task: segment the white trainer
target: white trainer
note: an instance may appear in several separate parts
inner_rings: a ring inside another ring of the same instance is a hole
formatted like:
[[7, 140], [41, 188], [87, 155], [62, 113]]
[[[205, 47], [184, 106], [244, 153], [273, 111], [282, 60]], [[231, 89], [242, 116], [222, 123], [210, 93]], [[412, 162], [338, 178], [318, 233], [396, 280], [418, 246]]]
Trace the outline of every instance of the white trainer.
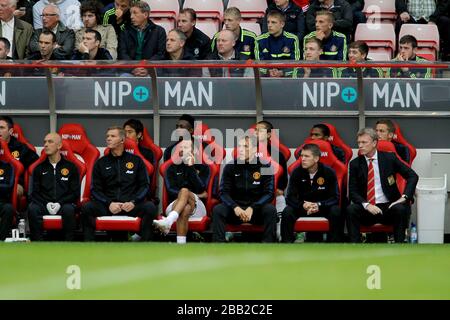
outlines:
[[171, 225], [167, 218], [162, 218], [164, 219], [157, 220], [153, 220], [153, 224], [162, 234], [166, 235], [170, 232], [171, 226]]

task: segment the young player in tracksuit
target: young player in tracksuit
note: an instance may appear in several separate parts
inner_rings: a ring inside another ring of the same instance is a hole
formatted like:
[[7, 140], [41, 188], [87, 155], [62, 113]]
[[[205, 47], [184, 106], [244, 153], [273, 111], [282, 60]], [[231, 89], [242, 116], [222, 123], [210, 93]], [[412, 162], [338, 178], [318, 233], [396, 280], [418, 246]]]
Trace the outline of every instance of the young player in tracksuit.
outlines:
[[44, 150], [48, 159], [37, 165], [33, 171], [30, 186], [30, 196], [31, 202], [28, 208], [28, 214], [30, 229], [30, 240], [42, 240], [43, 226], [43, 216], [49, 214], [54, 215], [58, 214], [61, 215], [65, 240], [70, 241], [74, 239], [74, 231], [76, 227], [75, 213], [76, 203], [80, 197], [80, 179], [78, 169], [74, 164], [63, 157], [60, 152], [62, 145], [61, 137], [55, 133], [49, 133], [44, 140]]
[[201, 199], [207, 199], [207, 188], [210, 175], [210, 171], [208, 165], [201, 163], [195, 163], [196, 161], [193, 144], [193, 140], [183, 140], [178, 145], [176, 151], [179, 153], [172, 156], [173, 164], [167, 170], [164, 181], [169, 197], [170, 204], [167, 207], [165, 212], [167, 217], [160, 220], [154, 220], [153, 223], [163, 234], [167, 234], [175, 220], [177, 223], [177, 243], [182, 244], [186, 243], [186, 237], [188, 229], [188, 221], [191, 216], [200, 218], [207, 215], [205, 206]]
[[[249, 137], [239, 138], [237, 150], [239, 158], [227, 164], [224, 169], [222, 175], [220, 189], [220, 198], [222, 203], [214, 207], [213, 212], [213, 241], [218, 242], [225, 242], [225, 227], [226, 223], [237, 224], [245, 223], [260, 224], [264, 224], [263, 242], [275, 242], [276, 209], [271, 203], [274, 196], [274, 175], [270, 171], [270, 166], [262, 163], [256, 158], [256, 142]], [[256, 136], [252, 138], [256, 141]]]
[[282, 242], [294, 242], [294, 229], [295, 221], [300, 217], [310, 216], [317, 217], [326, 217], [330, 223], [330, 236], [329, 241], [334, 242], [342, 241], [343, 227], [343, 221], [339, 205], [339, 192], [337, 179], [334, 170], [320, 163], [320, 150], [318, 146], [314, 144], [306, 144], [303, 148], [301, 154], [302, 161], [301, 165], [292, 172], [288, 187], [286, 201], [288, 205], [282, 213], [281, 228]]
[[[299, 40], [297, 36], [283, 30], [285, 23], [285, 16], [281, 13], [277, 11], [272, 11], [267, 16], [268, 32], [263, 34], [256, 38], [255, 51], [255, 60], [300, 60], [300, 47]], [[272, 68], [268, 70], [264, 67], [261, 71], [263, 75], [271, 77], [292, 77], [294, 74], [294, 68], [286, 68], [282, 69]]]
[[0, 161], [0, 241], [3, 241], [7, 236], [9, 231], [12, 227], [13, 217], [14, 213], [14, 209], [11, 203], [11, 194], [13, 190], [14, 182], [14, 170], [12, 166], [8, 163]]
[[118, 127], [111, 127], [107, 130], [106, 139], [107, 146], [110, 150], [110, 153], [96, 161], [93, 169], [91, 187], [91, 201], [82, 206], [82, 219], [85, 241], [94, 241], [95, 232], [95, 220], [97, 216], [119, 215], [138, 216], [142, 217], [140, 234], [142, 242], [152, 240], [153, 236], [152, 227], [152, 221], [156, 218], [157, 210], [153, 203], [145, 200], [148, 193], [150, 184], [148, 174], [143, 161], [140, 157], [124, 151], [125, 133], [124, 128]]

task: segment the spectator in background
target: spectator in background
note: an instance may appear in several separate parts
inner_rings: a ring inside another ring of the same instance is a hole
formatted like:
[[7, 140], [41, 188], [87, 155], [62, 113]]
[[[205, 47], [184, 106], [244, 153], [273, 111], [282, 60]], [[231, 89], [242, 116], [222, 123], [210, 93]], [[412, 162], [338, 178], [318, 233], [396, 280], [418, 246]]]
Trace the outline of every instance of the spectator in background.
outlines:
[[[149, 19], [150, 12], [150, 8], [147, 2], [141, 1], [133, 3], [130, 10], [132, 25], [127, 25], [119, 38], [119, 47], [118, 58], [122, 60], [140, 60], [144, 59], [157, 60], [161, 60], [164, 56], [165, 51], [166, 35], [165, 31], [162, 27], [155, 24]], [[131, 72], [135, 76], [140, 77], [148, 75], [148, 71], [143, 68], [136, 68]]]
[[[336, 72], [335, 68], [322, 67], [321, 68], [319, 64], [316, 68], [306, 67], [296, 69], [296, 77], [301, 78], [320, 78], [325, 77], [329, 78], [336, 77]], [[323, 53], [323, 48], [322, 41], [314, 37], [306, 39], [304, 47], [304, 60], [310, 62], [316, 62], [320, 61], [320, 58]]]
[[267, 15], [272, 11], [278, 11], [283, 14], [284, 14], [286, 18], [285, 25], [283, 29], [288, 32], [296, 35], [299, 39], [299, 43], [303, 43], [303, 39], [306, 34], [306, 28], [305, 17], [301, 8], [296, 5], [296, 4], [289, 0], [274, 0], [274, 3], [267, 8], [265, 16], [262, 23], [262, 32], [264, 33], [268, 32], [267, 19]]
[[[286, 17], [278, 11], [270, 11], [267, 16], [268, 32], [261, 35], [256, 39], [255, 54], [256, 60], [300, 60], [300, 46], [297, 36], [288, 32], [284, 31], [285, 21]], [[287, 68], [282, 70], [275, 68], [270, 69], [261, 69], [261, 72], [267, 76], [272, 77], [292, 77], [294, 74], [294, 68]]]
[[360, 23], [366, 23], [367, 20], [365, 15], [362, 11], [364, 8], [365, 4], [364, 0], [348, 0], [346, 1], [350, 4], [353, 14], [353, 29], [352, 36], [356, 30], [357, 25]]
[[57, 6], [59, 10], [58, 15], [59, 19], [66, 27], [75, 31], [80, 29], [83, 25], [80, 16], [80, 2], [77, 0], [57, 0], [53, 1], [49, 0], [39, 0], [33, 7], [33, 25], [35, 30], [39, 29], [46, 28], [41, 17], [44, 12], [45, 6], [52, 5]]
[[79, 45], [78, 50], [75, 50], [73, 57], [72, 55], [72, 60], [111, 60], [113, 59], [111, 55], [107, 49], [99, 47], [102, 39], [99, 32], [93, 29], [86, 29], [84, 32], [82, 41]]
[[[168, 32], [166, 42], [166, 49], [165, 54], [163, 60], [172, 61], [190, 61], [194, 60], [193, 55], [185, 49], [186, 39], [186, 35], [181, 31], [177, 29], [174, 29]], [[158, 76], [166, 77], [170, 76], [193, 77], [201, 77], [201, 68], [159, 68], [157, 70]]]
[[[17, 160], [21, 162], [25, 170], [28, 170], [29, 166], [35, 162], [39, 158], [37, 154], [26, 146], [20, 142], [12, 135], [13, 131], [14, 123], [11, 117], [3, 115], [0, 115], [0, 138], [5, 141], [8, 145], [9, 150], [12, 156]], [[21, 176], [17, 192], [19, 200], [24, 193], [23, 184], [23, 176]]]
[[[306, 12], [310, 4], [311, 0], [293, 0], [291, 1], [297, 5], [297, 6], [301, 8], [304, 13]], [[274, 2], [274, 0], [267, 0], [267, 5], [269, 6], [273, 4]]]
[[315, 16], [316, 24], [316, 30], [308, 34], [304, 39], [304, 43], [306, 43], [307, 39], [314, 37], [322, 41], [323, 48], [323, 52], [321, 56], [321, 60], [328, 60], [345, 61], [347, 56], [347, 43], [346, 36], [343, 34], [334, 30], [334, 23], [335, 23], [333, 14], [328, 11], [318, 11]]
[[[235, 43], [234, 48], [237, 55], [242, 55], [246, 56], [250, 59], [254, 59], [254, 50], [255, 46], [256, 34], [248, 30], [241, 28], [240, 24], [242, 18], [241, 13], [239, 9], [235, 7], [230, 7], [225, 10], [224, 15], [224, 28], [233, 32], [235, 36]], [[211, 46], [212, 52], [217, 52], [217, 38], [220, 32], [217, 32], [212, 40]]]
[[[43, 28], [52, 32], [55, 36], [55, 40], [54, 57], [62, 60], [66, 59], [70, 59], [73, 53], [75, 41], [75, 36], [74, 31], [68, 28], [61, 22], [59, 17], [60, 13], [59, 9], [55, 4], [50, 4], [45, 6], [42, 12], [42, 16]], [[38, 29], [34, 31], [29, 44], [30, 54], [32, 55], [38, 53], [40, 49], [39, 43], [40, 39], [40, 35], [43, 31], [43, 29]]]
[[[414, 61], [428, 61], [418, 56], [417, 55], [417, 40], [414, 36], [410, 35], [404, 35], [399, 41], [399, 51], [397, 57], [393, 61], [405, 62]], [[393, 78], [431, 78], [431, 68], [393, 68], [388, 70], [388, 74]]]
[[10, 44], [9, 40], [3, 37], [0, 37], [0, 60], [13, 60], [11, 59], [13, 58], [9, 57], [10, 49]]
[[80, 12], [84, 27], [76, 32], [75, 37], [75, 48], [79, 48], [79, 46], [82, 41], [84, 33], [86, 29], [91, 29], [95, 30], [99, 32], [101, 36], [101, 40], [100, 47], [106, 49], [110, 54], [114, 60], [117, 58], [117, 51], [118, 43], [117, 36], [114, 29], [112, 25], [101, 25], [101, 5], [98, 1], [92, 0], [88, 0], [90, 1], [83, 2], [80, 8]]
[[329, 142], [334, 154], [338, 159], [340, 161], [344, 164], [346, 163], [345, 159], [345, 155], [344, 151], [340, 148], [330, 143], [329, 141], [330, 135], [330, 130], [328, 126], [324, 124], [315, 124], [312, 128], [310, 134], [310, 138], [313, 140], [321, 140]]
[[[236, 35], [230, 30], [226, 29], [219, 32], [216, 38], [217, 46], [217, 51], [214, 52], [208, 55], [207, 60], [230, 61], [240, 61], [250, 59], [247, 55], [239, 53], [236, 49]], [[222, 68], [218, 67], [214, 68], [204, 69], [203, 76], [206, 77], [251, 77], [253, 74], [253, 70], [249, 68], [234, 68], [224, 67]]]
[[422, 24], [426, 24], [430, 23], [431, 16], [435, 13], [436, 9], [436, 0], [396, 0], [395, 2], [397, 15], [398, 15], [396, 23], [396, 34], [399, 35], [401, 27], [404, 23]]
[[180, 11], [177, 21], [177, 28], [185, 34], [187, 38], [185, 45], [185, 49], [193, 55], [196, 60], [204, 60], [208, 56], [211, 51], [211, 39], [205, 34], [201, 31], [195, 27], [197, 16], [195, 10], [189, 8], [185, 8]]
[[203, 163], [198, 150], [194, 149], [194, 141], [190, 139], [181, 141], [177, 149], [179, 153], [177, 156], [172, 158], [173, 162], [168, 168], [164, 177], [164, 181], [169, 197], [169, 204], [164, 212], [166, 216], [159, 220], [154, 220], [153, 224], [165, 235], [169, 234], [172, 224], [176, 222], [177, 244], [185, 244], [188, 230], [189, 217], [201, 218], [207, 215], [206, 208], [202, 200], [208, 198], [207, 189], [210, 176], [209, 166]]
[[438, 27], [440, 35], [442, 45], [441, 46], [441, 59], [444, 61], [450, 61], [450, 0], [437, 0], [437, 6], [436, 10], [430, 17], [430, 22], [435, 23]]
[[[360, 231], [360, 225], [371, 225], [378, 223], [393, 225], [394, 229], [394, 238], [396, 243], [403, 243], [405, 238], [405, 231], [411, 211], [410, 206], [418, 180], [417, 174], [405, 164], [398, 159], [394, 153], [377, 151], [378, 136], [373, 128], [364, 128], [358, 132], [357, 141], [360, 155], [351, 161], [349, 167], [349, 197], [352, 203], [347, 208], [347, 228], [351, 242], [361, 242]], [[406, 186], [402, 195], [399, 190], [396, 179], [398, 173], [406, 180]]]
[[37, 1], [33, 0], [18, 0], [16, 5], [16, 9], [14, 12], [14, 16], [19, 19], [28, 23], [33, 26], [33, 7]]
[[103, 26], [112, 25], [115, 31], [118, 38], [120, 38], [121, 32], [125, 30], [126, 26], [131, 25], [131, 17], [130, 10], [132, 2], [131, 0], [115, 0], [114, 3], [109, 4], [103, 8]]
[[61, 215], [64, 237], [66, 241], [70, 241], [74, 240], [74, 232], [76, 227], [75, 208], [80, 196], [80, 177], [77, 167], [73, 163], [69, 161], [61, 154], [62, 140], [60, 135], [55, 133], [48, 133], [44, 140], [44, 151], [47, 156], [47, 159], [35, 167], [32, 173], [32, 183], [30, 187], [30, 196], [31, 202], [28, 208], [28, 215], [31, 235], [30, 239], [36, 241], [43, 240], [43, 216], [48, 214], [53, 215]]
[[163, 156], [163, 160], [164, 162], [170, 159], [172, 155], [172, 152], [174, 148], [179, 142], [183, 140], [183, 136], [186, 135], [192, 136], [194, 132], [195, 118], [190, 115], [186, 114], [182, 114], [178, 119], [175, 127], [177, 132], [177, 136], [179, 137], [179, 140], [175, 142], [165, 149]]
[[[61, 55], [58, 51], [57, 48], [56, 36], [52, 31], [46, 30], [40, 31], [38, 44], [39, 50], [32, 53], [26, 60], [38, 60], [42, 61], [55, 60], [66, 60], [66, 56]], [[41, 71], [42, 74], [42, 70]]]
[[0, 0], [0, 36], [8, 39], [10, 46], [10, 58], [22, 60], [28, 55], [28, 44], [33, 33], [33, 28], [30, 24], [15, 17], [14, 12], [16, 9], [16, 0]]
[[410, 164], [410, 153], [408, 148], [404, 145], [394, 140], [393, 140], [395, 132], [395, 128], [394, 123], [390, 120], [386, 119], [382, 119], [378, 121], [377, 120], [375, 128], [378, 138], [378, 140], [382, 140], [392, 142], [394, 145], [397, 153], [406, 163]]
[[[369, 60], [367, 56], [369, 52], [369, 48], [365, 42], [361, 41], [355, 41], [350, 44], [348, 54], [349, 61], [353, 63], [365, 62]], [[383, 78], [383, 70], [380, 68], [376, 68], [368, 67], [366, 68], [361, 68], [363, 77], [366, 78]], [[357, 68], [345, 68], [341, 70], [341, 78], [357, 78]]]
[[153, 152], [149, 149], [148, 149], [139, 144], [143, 139], [144, 128], [143, 124], [140, 120], [136, 119], [129, 119], [124, 123], [123, 128], [124, 128], [126, 137], [134, 141], [138, 144], [139, 150], [146, 160], [148, 161], [153, 165], [155, 165]]
[[354, 32], [353, 27], [353, 13], [352, 8], [348, 2], [344, 0], [314, 0], [309, 7], [306, 14], [306, 18], [307, 30], [310, 32], [317, 30], [317, 24], [316, 15], [319, 13], [317, 12], [326, 11], [330, 12], [333, 17], [333, 30], [341, 33], [346, 35], [349, 40], [351, 34]]

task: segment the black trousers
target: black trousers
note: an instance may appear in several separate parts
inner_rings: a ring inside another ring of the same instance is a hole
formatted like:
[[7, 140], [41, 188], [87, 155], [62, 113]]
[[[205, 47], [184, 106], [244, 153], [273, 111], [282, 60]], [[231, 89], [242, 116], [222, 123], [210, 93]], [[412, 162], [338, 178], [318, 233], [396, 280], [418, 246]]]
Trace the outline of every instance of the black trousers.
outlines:
[[[233, 209], [224, 204], [216, 205], [213, 210], [212, 224], [213, 230], [213, 242], [225, 242], [225, 228], [227, 223], [236, 225], [244, 223], [236, 215]], [[275, 242], [276, 236], [276, 228], [277, 214], [275, 206], [271, 204], [265, 204], [259, 209], [254, 211], [251, 219], [248, 223], [259, 225], [264, 224], [263, 242]]]
[[329, 238], [329, 242], [340, 242], [343, 240], [344, 220], [342, 216], [340, 207], [336, 205], [329, 207], [322, 207], [316, 214], [307, 215], [306, 211], [302, 207], [299, 211], [289, 206], [286, 206], [282, 213], [281, 226], [281, 232], [282, 242], [287, 243], [291, 243], [295, 240], [294, 233], [294, 227], [296, 220], [300, 217], [323, 217], [328, 219], [330, 224]]
[[14, 209], [11, 203], [1, 203], [0, 201], [0, 241], [4, 241], [7, 236], [9, 232], [12, 228], [12, 223], [15, 210]]
[[[43, 216], [48, 215], [48, 211], [44, 205], [33, 202], [28, 206], [28, 215], [30, 230], [30, 240], [39, 241], [43, 240]], [[60, 209], [57, 214], [61, 215], [64, 237], [65, 241], [74, 241], [74, 232], [76, 227], [75, 208], [74, 204], [64, 204]]]
[[445, 16], [438, 17], [437, 24], [440, 35], [442, 47], [442, 54], [443, 54], [442, 58], [447, 61], [450, 61], [450, 18]]
[[388, 225], [393, 225], [394, 229], [394, 239], [396, 243], [403, 243], [405, 237], [405, 233], [411, 212], [409, 204], [397, 204], [388, 210], [390, 203], [385, 203], [376, 205], [384, 212], [381, 214], [373, 215], [369, 212], [360, 204], [350, 204], [347, 208], [347, 227], [351, 243], [357, 243], [361, 241], [360, 230], [360, 225], [365, 225], [370, 226], [377, 223], [380, 223]]
[[[95, 241], [95, 229], [96, 217], [103, 216], [110, 216], [114, 215], [110, 212], [108, 207], [100, 202], [96, 201], [90, 201], [82, 206], [81, 213], [81, 218], [83, 227], [84, 241]], [[137, 216], [141, 217], [141, 228], [140, 232], [142, 241], [151, 241], [153, 238], [153, 229], [152, 225], [153, 221], [157, 216], [157, 209], [152, 202], [143, 202], [139, 204], [136, 204], [134, 209], [129, 212], [122, 212], [116, 215], [123, 215], [137, 217]]]

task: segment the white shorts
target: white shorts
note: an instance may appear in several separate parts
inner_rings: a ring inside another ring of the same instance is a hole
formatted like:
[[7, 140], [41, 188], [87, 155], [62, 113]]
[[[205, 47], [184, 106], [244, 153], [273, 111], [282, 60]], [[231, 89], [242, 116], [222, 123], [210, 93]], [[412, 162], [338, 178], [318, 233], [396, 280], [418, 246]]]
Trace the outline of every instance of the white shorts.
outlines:
[[[195, 194], [194, 193], [195, 199], [195, 208], [191, 217], [199, 218], [207, 215], [206, 208], [202, 200]], [[172, 211], [172, 209], [173, 205], [176, 200], [172, 201], [167, 207], [165, 212], [166, 216]]]

